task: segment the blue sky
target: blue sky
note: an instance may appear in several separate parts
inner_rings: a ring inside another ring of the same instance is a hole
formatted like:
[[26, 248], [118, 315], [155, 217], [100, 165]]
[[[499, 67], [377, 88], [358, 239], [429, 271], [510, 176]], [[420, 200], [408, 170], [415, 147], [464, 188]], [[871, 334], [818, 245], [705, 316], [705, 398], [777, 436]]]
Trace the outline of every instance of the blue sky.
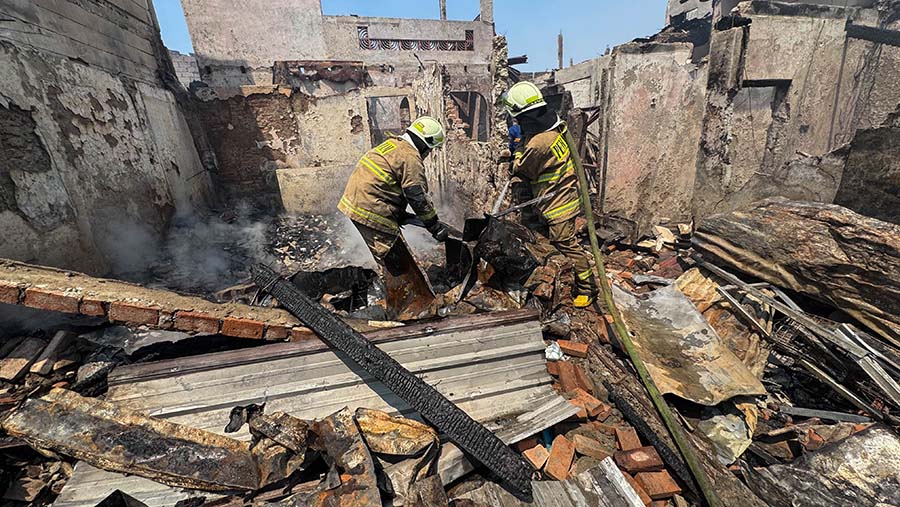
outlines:
[[[577, 63], [601, 54], [609, 47], [655, 33], [664, 26], [666, 0], [561, 0], [549, 1], [527, 0], [496, 0], [494, 5], [496, 32], [508, 37], [511, 56], [529, 55], [529, 64], [517, 68], [528, 71], [540, 71], [556, 67], [556, 35], [562, 30], [565, 40], [565, 60], [567, 66], [570, 58]], [[439, 0], [322, 0], [325, 14], [422, 18], [437, 18], [439, 14]], [[191, 44], [181, 7], [180, 0], [153, 0], [161, 27], [163, 40], [168, 47], [183, 52], [192, 52]], [[479, 13], [479, 0], [447, 0], [449, 19], [472, 20]]]

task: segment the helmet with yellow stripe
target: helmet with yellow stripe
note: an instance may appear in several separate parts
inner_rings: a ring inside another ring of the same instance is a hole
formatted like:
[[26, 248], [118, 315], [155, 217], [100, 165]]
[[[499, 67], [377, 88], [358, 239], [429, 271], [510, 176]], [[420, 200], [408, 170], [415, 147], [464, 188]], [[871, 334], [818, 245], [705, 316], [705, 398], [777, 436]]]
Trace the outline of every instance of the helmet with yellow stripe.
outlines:
[[516, 117], [525, 112], [546, 106], [547, 104], [541, 92], [537, 86], [530, 82], [519, 82], [512, 86], [501, 98], [508, 111], [511, 116]]
[[409, 134], [416, 137], [426, 144], [430, 150], [439, 147], [445, 143], [445, 132], [443, 127], [440, 122], [433, 118], [428, 116], [422, 116], [413, 122], [407, 130]]

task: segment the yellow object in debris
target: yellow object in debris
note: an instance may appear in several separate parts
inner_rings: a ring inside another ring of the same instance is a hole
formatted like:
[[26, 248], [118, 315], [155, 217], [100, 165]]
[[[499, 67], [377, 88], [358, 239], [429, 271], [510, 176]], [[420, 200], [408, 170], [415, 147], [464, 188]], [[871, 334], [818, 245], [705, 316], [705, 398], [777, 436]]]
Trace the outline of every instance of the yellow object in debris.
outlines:
[[575, 308], [586, 308], [592, 305], [594, 301], [594, 297], [587, 295], [580, 295], [575, 298], [573, 303]]

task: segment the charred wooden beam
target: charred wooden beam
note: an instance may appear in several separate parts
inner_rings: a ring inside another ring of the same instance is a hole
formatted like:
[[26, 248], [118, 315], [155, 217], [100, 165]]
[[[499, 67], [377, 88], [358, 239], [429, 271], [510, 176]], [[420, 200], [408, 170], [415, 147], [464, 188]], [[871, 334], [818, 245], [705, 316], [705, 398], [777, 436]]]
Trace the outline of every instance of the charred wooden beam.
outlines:
[[262, 290], [271, 294], [290, 312], [317, 333], [322, 340], [346, 354], [357, 364], [380, 381], [393, 392], [407, 402], [427, 420], [472, 456], [505, 481], [524, 497], [531, 497], [531, 469], [523, 459], [509, 448], [496, 436], [446, 398], [430, 385], [414, 375], [352, 328], [316, 303], [307, 298], [292, 284], [285, 281], [275, 272], [262, 264], [253, 269], [252, 279]]
[[54, 389], [42, 397], [29, 399], [20, 407], [7, 414], [0, 423], [6, 432], [40, 448], [51, 449], [80, 459], [94, 466], [108, 470], [143, 476], [167, 485], [209, 491], [256, 490], [259, 484], [259, 471], [247, 444], [220, 435], [123, 410], [109, 403], [96, 399], [83, 397], [65, 389]]
[[870, 328], [895, 346], [900, 346], [900, 242], [900, 226], [861, 215], [841, 206], [810, 202], [788, 201], [778, 197], [758, 202], [747, 209], [711, 216], [702, 221], [693, 237], [693, 247], [704, 259], [715, 265], [740, 271], [780, 287], [803, 294], [843, 310]]
[[846, 28], [847, 37], [851, 38], [858, 39], [900, 47], [900, 31], [888, 30], [880, 28], [858, 25], [848, 21]]

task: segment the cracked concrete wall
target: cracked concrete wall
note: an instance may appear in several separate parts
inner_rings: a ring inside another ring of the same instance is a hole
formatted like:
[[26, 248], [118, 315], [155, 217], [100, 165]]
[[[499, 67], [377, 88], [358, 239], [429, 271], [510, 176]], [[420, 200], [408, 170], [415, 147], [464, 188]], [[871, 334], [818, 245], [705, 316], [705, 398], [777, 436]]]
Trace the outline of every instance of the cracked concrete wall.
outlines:
[[[419, 67], [418, 59], [449, 64], [487, 66], [490, 61], [494, 31], [492, 20], [463, 21], [322, 15], [321, 0], [183, 0], [183, 6], [204, 81], [215, 87], [272, 84], [272, 64], [278, 61], [307, 60], [328, 60], [361, 62], [373, 66], [390, 66], [415, 70]], [[471, 50], [457, 50], [454, 45], [440, 45], [438, 41], [467, 41], [467, 32], [471, 32]], [[423, 48], [399, 47], [402, 39], [406, 45], [417, 45], [419, 40], [434, 41], [433, 47]], [[364, 48], [360, 36], [362, 28], [375, 47]], [[233, 25], [235, 19], [241, 19], [239, 28]], [[486, 13], [493, 9], [487, 4]]]
[[695, 219], [736, 209], [767, 197], [782, 196], [798, 200], [832, 202], [843, 177], [846, 153], [830, 152], [853, 139], [858, 129], [881, 124], [900, 101], [900, 90], [896, 85], [900, 51], [865, 41], [846, 38], [845, 25], [849, 17], [857, 24], [879, 25], [879, 13], [873, 9], [845, 8], [825, 5], [755, 2], [743, 2], [733, 10], [743, 26], [713, 32], [710, 58], [710, 80], [693, 203]]
[[[210, 180], [199, 159], [185, 120], [173, 96], [157, 82], [157, 56], [143, 50], [156, 51], [158, 39], [154, 18], [146, 3], [142, 10], [134, 1], [65, 3], [42, 0], [28, 3], [5, 0], [0, 2], [7, 17], [0, 24], [0, 205], [0, 256], [100, 274], [109, 273], [112, 259], [121, 254], [134, 236], [160, 237], [175, 211], [203, 206], [209, 198]], [[27, 36], [16, 30], [28, 25]]]
[[196, 81], [201, 81], [198, 62], [196, 56], [192, 54], [184, 54], [174, 50], [169, 50], [169, 55], [174, 67], [175, 73], [179, 81], [185, 89], [189, 89], [191, 84]]
[[676, 24], [680, 22], [703, 18], [712, 15], [714, 0], [668, 0], [666, 12], [666, 23], [669, 25]]
[[603, 74], [609, 67], [612, 60], [612, 55], [605, 55], [556, 71], [555, 76], [556, 83], [572, 94], [574, 107], [581, 108], [587, 108], [599, 105], [601, 100]]
[[577, 108], [601, 107], [601, 118], [590, 130], [600, 138], [600, 158], [605, 145], [607, 150], [606, 177], [604, 181], [602, 166], [597, 172], [605, 193], [605, 199], [596, 205], [605, 219], [617, 224], [630, 223], [621, 231], [633, 239], [650, 232], [652, 225], [668, 221], [690, 221], [697, 149], [705, 106], [707, 68], [703, 62], [695, 63], [692, 58], [694, 47], [689, 43], [634, 42], [615, 47], [611, 53], [556, 72], [555, 79], [561, 88], [571, 93]]
[[611, 98], [608, 114], [608, 159], [604, 213], [633, 221], [639, 235], [648, 233], [652, 225], [670, 220], [677, 221], [690, 221], [690, 208], [697, 155], [696, 148], [702, 122], [706, 84], [706, 68], [691, 61], [693, 46], [688, 43], [657, 44], [653, 43], [633, 43], [614, 48], [611, 66], [610, 90]]

